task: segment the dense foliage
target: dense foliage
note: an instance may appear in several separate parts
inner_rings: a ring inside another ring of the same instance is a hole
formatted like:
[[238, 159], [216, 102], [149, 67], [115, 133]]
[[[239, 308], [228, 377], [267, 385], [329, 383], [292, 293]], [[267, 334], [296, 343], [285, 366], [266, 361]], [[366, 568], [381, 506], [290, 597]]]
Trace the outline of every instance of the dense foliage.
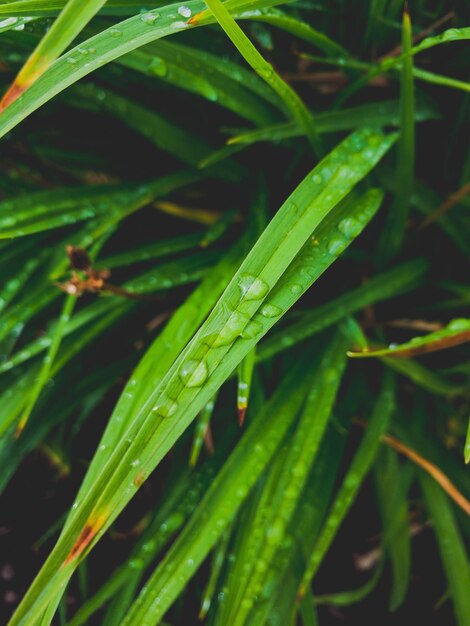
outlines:
[[134, 0], [6, 0], [0, 3], [1, 156], [0, 241], [0, 460], [3, 609], [10, 626], [82, 625], [137, 626], [207, 624], [213, 626], [278, 626], [408, 622], [417, 611], [423, 624], [470, 625], [470, 573], [467, 549], [470, 532], [470, 480], [464, 462], [470, 460], [469, 394], [470, 100], [468, 39], [464, 2], [384, 0], [364, 2], [314, 0], [191, 0], [184, 4]]

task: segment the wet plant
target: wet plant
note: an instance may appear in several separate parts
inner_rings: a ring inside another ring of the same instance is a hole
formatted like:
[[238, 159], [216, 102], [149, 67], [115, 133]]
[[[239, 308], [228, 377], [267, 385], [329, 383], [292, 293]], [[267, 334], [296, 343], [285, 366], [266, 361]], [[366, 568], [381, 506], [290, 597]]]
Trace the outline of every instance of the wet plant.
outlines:
[[1, 137], [0, 262], [0, 485], [5, 512], [4, 621], [11, 626], [106, 625], [306, 626], [408, 619], [417, 612], [430, 623], [467, 626], [470, 618], [470, 571], [467, 551], [470, 529], [469, 339], [470, 161], [468, 28], [464, 9], [447, 3], [379, 1], [364, 3], [263, 0], [189, 0], [186, 4], [129, 0], [12, 0], [0, 2]]

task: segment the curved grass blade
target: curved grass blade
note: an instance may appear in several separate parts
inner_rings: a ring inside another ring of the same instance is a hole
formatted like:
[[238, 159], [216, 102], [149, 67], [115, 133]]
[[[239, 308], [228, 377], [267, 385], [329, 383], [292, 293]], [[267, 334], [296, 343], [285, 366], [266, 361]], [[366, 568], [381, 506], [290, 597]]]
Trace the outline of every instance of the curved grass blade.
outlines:
[[118, 62], [122, 65], [158, 79], [193, 93], [222, 106], [259, 126], [278, 119], [274, 107], [283, 109], [284, 105], [264, 82], [257, 75], [235, 63], [227, 60], [221, 63], [219, 57], [205, 51], [171, 42], [157, 41], [141, 49], [134, 51], [119, 58]]
[[383, 548], [389, 553], [393, 575], [393, 584], [389, 607], [391, 611], [397, 610], [404, 602], [410, 582], [411, 568], [411, 539], [407, 494], [413, 477], [410, 465], [400, 468], [396, 454], [389, 450], [377, 458], [374, 475], [375, 483], [383, 525], [383, 537], [382, 542]]
[[317, 605], [323, 605], [323, 604], [340, 607], [348, 606], [363, 601], [376, 587], [380, 580], [383, 570], [383, 561], [380, 561], [378, 565], [375, 567], [372, 577], [361, 587], [355, 589], [313, 596]]
[[420, 482], [433, 523], [446, 577], [449, 584], [449, 590], [454, 606], [455, 616], [459, 626], [466, 626], [470, 612], [470, 596], [467, 591], [470, 587], [470, 571], [465, 547], [449, 502], [442, 490], [429, 476], [420, 473]]
[[[157, 624], [178, 594], [228, 526], [241, 505], [274, 454], [301, 406], [312, 377], [311, 373], [299, 379], [301, 368], [296, 368], [281, 386], [259, 416], [247, 429], [246, 433], [225, 464], [182, 533], [154, 572], [123, 622], [123, 626], [145, 623], [149, 626]], [[306, 364], [302, 364], [304, 373]]]
[[226, 559], [231, 536], [229, 528], [223, 535], [218, 545], [215, 546], [211, 567], [211, 571], [209, 579], [203, 593], [200, 611], [198, 616], [200, 620], [204, 619], [211, 607], [223, 566]]
[[187, 234], [175, 238], [163, 240], [141, 245], [137, 248], [120, 253], [101, 259], [100, 264], [104, 267], [109, 269], [127, 267], [134, 264], [147, 261], [154, 260], [189, 250], [196, 247], [200, 242], [203, 237], [202, 233]]
[[67, 295], [55, 330], [50, 340], [50, 346], [41, 366], [38, 376], [32, 389], [28, 395], [27, 402], [17, 426], [15, 437], [19, 437], [24, 429], [31, 413], [41, 393], [49, 378], [53, 364], [59, 350], [66, 324], [69, 320], [75, 304], [75, 297]]
[[341, 296], [330, 302], [304, 314], [300, 320], [283, 330], [282, 335], [275, 333], [259, 345], [258, 354], [258, 360], [265, 360], [288, 348], [292, 347], [316, 333], [338, 322], [343, 318], [370, 305], [380, 301], [409, 291], [420, 285], [423, 281], [428, 267], [426, 262], [420, 258], [398, 266], [371, 279], [359, 287]]
[[239, 582], [238, 598], [239, 604], [232, 603], [232, 613], [227, 615], [226, 622], [236, 626], [241, 626], [249, 621], [250, 612], [257, 598], [265, 586], [267, 574], [274, 566], [274, 561], [277, 551], [281, 549], [287, 537], [287, 530], [299, 502], [312, 466], [325, 433], [346, 364], [345, 349], [348, 343], [342, 333], [337, 333], [320, 363], [288, 449], [282, 463], [271, 498], [269, 513], [264, 521], [265, 526], [261, 528], [261, 541], [256, 554], [256, 566], [244, 580]]
[[[107, 29], [64, 54], [58, 59], [20, 96], [6, 108], [0, 116], [0, 138], [33, 112], [56, 95], [88, 74], [125, 54], [157, 39], [189, 29], [187, 22], [183, 22], [177, 11], [180, 5], [174, 4], [163, 7], [157, 11], [149, 11], [143, 20], [140, 14]], [[265, 0], [239, 0], [232, 4], [233, 9], [242, 11], [247, 5], [257, 8], [258, 4], [266, 6]], [[200, 0], [190, 0], [185, 4], [192, 13], [196, 13], [204, 8], [204, 3]], [[79, 51], [85, 48], [89, 53], [85, 56]], [[156, 16], [155, 20], [150, 16]], [[213, 19], [208, 22], [213, 23]]]
[[41, 40], [37, 47], [17, 76], [14, 82], [3, 97], [0, 103], [0, 111], [2, 111], [18, 98], [29, 86], [35, 82], [76, 37], [90, 20], [101, 8], [107, 0], [69, 0], [60, 15], [46, 34]]
[[410, 379], [417, 385], [434, 394], [439, 395], [452, 397], [461, 395], [466, 393], [466, 388], [451, 381], [432, 370], [413, 360], [381, 357], [385, 365], [391, 369]]
[[254, 21], [258, 21], [272, 25], [311, 44], [325, 53], [342, 58], [349, 56], [347, 51], [338, 43], [323, 33], [315, 29], [306, 22], [287, 15], [281, 11], [276, 9], [261, 9], [257, 11], [248, 12], [240, 16], [241, 19], [248, 19]]
[[312, 579], [315, 575], [323, 558], [332, 542], [338, 529], [352, 504], [380, 446], [380, 436], [386, 431], [395, 407], [394, 400], [394, 382], [391, 374], [386, 374], [363, 440], [348, 469], [330, 512], [329, 516], [309, 558], [299, 590], [299, 596], [303, 596]]
[[[317, 114], [315, 118], [315, 127], [318, 134], [338, 132], [344, 130], [349, 130], [372, 125], [380, 127], [387, 125], [398, 125], [400, 120], [399, 107], [399, 102], [391, 100], [378, 103], [361, 105], [337, 111], [328, 111]], [[281, 123], [242, 133], [229, 138], [226, 142], [228, 146], [244, 147], [259, 142], [266, 141], [275, 142], [300, 136], [304, 133], [295, 121]], [[439, 114], [434, 107], [424, 103], [417, 106], [415, 112], [415, 121], [424, 121], [437, 118]]]
[[[259, 76], [268, 83], [284, 102], [293, 117], [303, 129], [315, 152], [320, 155], [321, 149], [312, 117], [300, 98], [292, 88], [279, 77], [270, 63], [268, 63], [251, 42], [238, 25], [225, 6], [220, 0], [206, 0], [207, 5], [222, 28], [243, 57]], [[190, 25], [198, 22], [198, 15], [189, 20]]]
[[470, 319], [461, 318], [453, 320], [444, 328], [438, 331], [433, 332], [423, 336], [416, 337], [402, 344], [392, 344], [387, 348], [380, 349], [368, 348], [365, 351], [359, 352], [348, 351], [348, 356], [356, 358], [361, 358], [371, 356], [394, 358], [409, 358], [460, 345], [466, 342], [470, 341]]
[[[158, 148], [174, 156], [188, 165], [195, 166], [212, 152], [212, 148], [201, 139], [183, 128], [180, 124], [173, 123], [163, 116], [113, 92], [90, 84], [74, 86], [73, 97], [67, 99], [74, 106], [85, 106], [101, 112], [105, 112], [124, 122], [127, 126], [140, 133]], [[235, 162], [227, 166], [214, 165], [207, 173], [212, 172], [228, 179], [238, 179], [242, 169]]]
[[[342, 237], [335, 235], [335, 247], [330, 246], [330, 252], [321, 269], [310, 266], [312, 243], [307, 247], [299, 267], [294, 260], [314, 230], [329, 212], [374, 165], [392, 144], [395, 138], [371, 131], [354, 133], [329, 154], [299, 186], [281, 208], [251, 250], [206, 321], [171, 366], [157, 386], [152, 385], [143, 395], [145, 404], [116, 446], [98, 476], [93, 476], [93, 484], [86, 480], [88, 487], [57, 545], [11, 621], [12, 626], [42, 613], [67, 582], [79, 561], [84, 557], [135, 493], [145, 478], [243, 358], [269, 329], [346, 246], [362, 227], [351, 228]], [[132, 463], [139, 459], [139, 481], [135, 482], [136, 471]], [[302, 266], [307, 272], [297, 274]], [[278, 289], [274, 287], [284, 275]], [[374, 211], [369, 211], [369, 220]]]
[[413, 189], [415, 150], [415, 112], [413, 74], [413, 58], [411, 54], [412, 44], [412, 33], [411, 22], [407, 2], [405, 4], [402, 27], [402, 38], [403, 60], [401, 68], [400, 93], [400, 135], [397, 146], [396, 194], [390, 209], [389, 219], [383, 232], [380, 251], [383, 261], [387, 262], [398, 253], [403, 243], [411, 196]]

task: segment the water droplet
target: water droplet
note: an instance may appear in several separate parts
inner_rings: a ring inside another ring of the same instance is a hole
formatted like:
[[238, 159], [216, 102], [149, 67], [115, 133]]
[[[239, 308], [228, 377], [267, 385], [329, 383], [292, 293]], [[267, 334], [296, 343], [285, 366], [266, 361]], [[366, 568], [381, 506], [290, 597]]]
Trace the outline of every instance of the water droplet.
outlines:
[[132, 461], [131, 466], [134, 467], [138, 467], [136, 466], [140, 465], [140, 460], [138, 459], [134, 459], [136, 460]]
[[258, 322], [254, 321], [250, 321], [245, 328], [241, 331], [241, 337], [245, 339], [252, 339], [257, 337], [261, 333], [263, 329], [262, 325]]
[[192, 360], [188, 360], [182, 367], [180, 371], [180, 376], [184, 384], [188, 387], [199, 387], [205, 382], [208, 376], [208, 371], [206, 363], [204, 361]]
[[353, 134], [350, 139], [351, 141], [352, 148], [356, 150], [360, 150], [364, 147], [365, 143], [365, 139], [363, 135], [359, 133], [355, 134]]
[[240, 335], [249, 321], [249, 317], [243, 314], [238, 311], [234, 311], [230, 316], [225, 325], [216, 336], [213, 342], [214, 347], [217, 347], [230, 344]]
[[315, 184], [320, 185], [323, 181], [323, 177], [319, 174], [314, 174], [312, 177], [312, 182]]
[[239, 284], [242, 298], [248, 300], [257, 300], [262, 298], [269, 292], [269, 285], [263, 280], [249, 274], [241, 274]]
[[344, 241], [337, 239], [332, 239], [328, 244], [328, 251], [332, 256], [336, 256], [341, 253], [344, 249], [345, 245]]
[[148, 13], [143, 13], [140, 18], [143, 23], [150, 25], [154, 24], [157, 19], [159, 18], [159, 14], [155, 13], [147, 12]]
[[76, 59], [72, 57], [68, 57], [66, 60], [68, 61], [66, 62], [72, 65], [74, 65], [78, 62], [77, 61]]
[[338, 225], [339, 231], [344, 235], [349, 238], [355, 237], [360, 233], [362, 229], [362, 225], [356, 218], [352, 217], [342, 219]]
[[470, 328], [470, 323], [467, 319], [463, 318], [456, 318], [458, 319], [451, 320], [451, 321], [448, 325], [448, 330], [455, 332], [469, 330]]
[[108, 32], [113, 38], [117, 38], [122, 36], [122, 32], [118, 29], [114, 28], [110, 28]]
[[152, 409], [152, 413], [158, 414], [163, 417], [170, 417], [175, 414], [178, 408], [178, 404], [176, 402], [172, 402], [168, 403], [163, 402], [158, 404]]
[[190, 8], [186, 6], [180, 6], [178, 9], [178, 14], [182, 16], [182, 17], [189, 18], [191, 17], [192, 12]]
[[298, 294], [302, 292], [302, 286], [299, 284], [294, 284], [290, 285], [290, 290], [292, 294]]
[[275, 305], [271, 304], [267, 304], [263, 306], [261, 310], [261, 314], [265, 317], [269, 318], [273, 318], [281, 315], [283, 310], [279, 307]]
[[186, 22], [180, 21], [176, 21], [171, 24], [171, 28], [176, 29], [183, 29], [187, 28], [188, 24]]
[[168, 72], [168, 67], [166, 63], [163, 59], [159, 57], [155, 57], [148, 66], [148, 70], [154, 75], [162, 77], [166, 76]]
[[16, 17], [10, 17], [0, 21], [0, 28], [6, 28], [15, 24], [18, 22], [18, 18]]

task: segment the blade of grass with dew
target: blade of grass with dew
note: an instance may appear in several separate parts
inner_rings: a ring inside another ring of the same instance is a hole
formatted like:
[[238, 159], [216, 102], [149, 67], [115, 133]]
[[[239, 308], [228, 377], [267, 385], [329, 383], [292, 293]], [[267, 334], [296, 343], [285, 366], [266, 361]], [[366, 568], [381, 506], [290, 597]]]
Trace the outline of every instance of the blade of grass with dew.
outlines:
[[[27, 615], [39, 617], [52, 599], [57, 600], [57, 592], [72, 574], [78, 562], [87, 554], [138, 489], [143, 481], [134, 482], [136, 475], [132, 462], [139, 458], [140, 466], [139, 475], [145, 478], [240, 361], [261, 337], [313, 282], [308, 272], [299, 277], [294, 270], [295, 283], [287, 271], [287, 282], [272, 299], [277, 300], [275, 316], [259, 315], [259, 321], [251, 319], [262, 306], [273, 285], [279, 280], [319, 223], [359, 180], [364, 177], [392, 144], [394, 137], [371, 131], [361, 131], [349, 137], [317, 166], [314, 173], [306, 178], [278, 212], [242, 264], [209, 317], [170, 368], [158, 386], [151, 392], [143, 409], [129, 427], [124, 437], [114, 450], [107, 463], [76, 509], [75, 514], [11, 621], [12, 626]], [[334, 248], [330, 245], [330, 256], [326, 266], [349, 244], [348, 234], [353, 238], [362, 228], [351, 228]], [[367, 160], [361, 155], [367, 150]], [[319, 275], [316, 267], [312, 276]]]
[[453, 603], [456, 620], [459, 626], [466, 626], [470, 612], [470, 596], [468, 592], [470, 588], [470, 570], [465, 546], [449, 501], [439, 486], [429, 477], [429, 476], [420, 473], [420, 483], [433, 524], [444, 569], [449, 586], [450, 595]]
[[185, 344], [189, 340], [215, 304], [222, 293], [239, 264], [246, 242], [242, 242], [231, 250], [207, 276], [201, 284], [177, 310], [163, 330], [147, 351], [128, 381], [109, 420], [98, 447], [100, 454], [95, 454], [80, 489], [77, 499], [87, 492], [95, 477], [100, 473], [116, 445], [123, 435], [126, 429], [139, 413], [146, 401], [145, 390], [157, 384]]
[[[373, 125], [380, 127], [388, 125], [398, 125], [400, 120], [399, 109], [399, 102], [391, 100], [372, 104], [366, 104], [337, 111], [328, 111], [315, 115], [315, 127], [318, 134], [338, 132], [344, 130], [353, 130], [360, 127]], [[227, 146], [246, 146], [265, 141], [274, 142], [301, 136], [303, 132], [294, 121], [268, 126], [236, 135], [227, 139]], [[439, 117], [437, 110], [431, 105], [423, 103], [417, 105], [415, 112], [415, 122], [425, 121]]]
[[[142, 15], [135, 16], [121, 22], [88, 39], [59, 58], [24, 92], [4, 110], [0, 117], [0, 137], [3, 136], [34, 111], [65, 89], [93, 71], [131, 51], [157, 39], [192, 28], [186, 22], [182, 22], [177, 11], [180, 5], [174, 4], [162, 7], [157, 11], [150, 11], [143, 15], [157, 16], [153, 23], [149, 17], [142, 19]], [[269, 4], [276, 4], [275, 0], [268, 2], [264, 0], [238, 0], [232, 4], [233, 11], [242, 11], [247, 5], [255, 8]], [[200, 12], [205, 6], [201, 0], [190, 0], [185, 4], [192, 13]], [[88, 54], [84, 55], [80, 53], [79, 49], [86, 49]], [[213, 23], [214, 19], [209, 19], [208, 23]]]
[[[5, 487], [9, 478], [23, 457], [34, 448], [57, 422], [61, 414], [47, 411], [45, 418], [42, 412], [42, 406], [38, 407], [41, 414], [41, 419], [31, 419], [27, 429], [20, 439], [15, 439], [11, 425], [21, 413], [25, 405], [25, 401], [28, 397], [26, 391], [33, 386], [39, 369], [35, 364], [22, 375], [23, 385], [13, 387], [7, 392], [8, 402], [2, 400], [2, 429], [7, 428], [6, 432], [0, 438], [0, 460], [5, 467], [0, 480], [0, 492]], [[112, 312], [93, 326], [87, 333], [82, 334], [81, 338], [73, 343], [65, 341], [51, 370], [51, 378], [55, 379], [57, 375], [71, 359], [90, 344], [95, 338], [106, 330], [115, 320], [116, 313]], [[63, 397], [66, 397], [71, 384], [76, 386], [76, 380], [71, 379], [63, 390]], [[67, 409], [75, 404], [67, 400]], [[55, 384], [54, 388], [59, 393], [60, 386]]]
[[259, 21], [274, 26], [311, 44], [325, 53], [342, 58], [349, 56], [347, 51], [342, 46], [325, 34], [315, 29], [306, 22], [286, 14], [279, 10], [270, 8], [272, 9], [261, 9], [258, 11], [250, 11], [240, 15], [240, 19], [248, 19], [251, 21]]
[[[261, 601], [254, 605], [250, 617], [250, 626], [263, 626], [271, 616], [278, 615], [278, 623], [286, 623], [294, 605], [297, 592], [305, 561], [305, 554], [309, 554], [319, 531], [333, 493], [345, 445], [350, 419], [349, 414], [346, 420], [343, 415], [338, 421], [332, 418], [307, 482], [303, 496], [287, 530], [287, 538], [285, 544], [278, 552], [270, 570], [266, 572], [266, 584], [259, 597]], [[238, 576], [233, 581], [233, 585], [238, 589]], [[224, 624], [222, 612], [220, 624]]]
[[134, 249], [112, 255], [100, 260], [100, 264], [104, 267], [109, 269], [127, 267], [131, 265], [161, 258], [190, 250], [197, 247], [204, 235], [202, 233], [193, 233], [169, 239], [165, 239], [142, 245]]
[[[187, 165], [196, 166], [203, 159], [211, 153], [212, 149], [201, 139], [186, 130], [179, 124], [175, 124], [159, 114], [109, 90], [89, 84], [75, 86], [68, 102], [75, 107], [84, 107], [106, 113], [120, 120], [135, 131], [140, 133], [158, 148], [173, 155]], [[232, 180], [239, 178], [242, 171], [242, 167], [233, 162], [228, 165], [219, 165], [212, 167], [210, 171], [215, 175]]]
[[396, 191], [387, 222], [382, 235], [380, 250], [382, 262], [387, 262], [399, 252], [404, 240], [406, 225], [413, 185], [415, 161], [415, 113], [413, 73], [413, 58], [411, 54], [412, 44], [412, 30], [410, 16], [407, 3], [405, 4], [402, 27], [402, 47], [404, 55], [401, 69], [400, 90], [400, 135], [397, 146], [397, 165], [395, 185]]
[[380, 511], [383, 522], [382, 550], [386, 551], [389, 555], [391, 563], [393, 576], [393, 583], [389, 606], [391, 611], [395, 611], [403, 604], [409, 588], [411, 571], [411, 540], [407, 494], [413, 477], [410, 464], [400, 469], [396, 453], [390, 450], [376, 458], [374, 476]]
[[[385, 357], [380, 357], [383, 363], [391, 369], [398, 372], [411, 380], [418, 385], [437, 395], [446, 395], [450, 397], [465, 394], [465, 387], [454, 383], [443, 376], [425, 367], [416, 361], [409, 359], [396, 359]], [[361, 328], [352, 317], [350, 321], [351, 328], [345, 328], [345, 332], [349, 329], [351, 336], [351, 343], [359, 345], [363, 350], [368, 344], [367, 340]]]
[[276, 481], [276, 488], [273, 494], [269, 514], [261, 533], [262, 539], [258, 549], [256, 559], [262, 566], [257, 566], [244, 581], [244, 587], [239, 590], [239, 604], [232, 607], [232, 613], [227, 616], [227, 623], [237, 626], [249, 623], [249, 615], [256, 598], [265, 586], [266, 577], [272, 567], [277, 552], [281, 547], [287, 536], [287, 528], [301, 498], [304, 487], [327, 427], [346, 364], [345, 350], [347, 345], [345, 337], [338, 332], [329, 346], [319, 366], [282, 465], [282, 469]]
[[60, 55], [82, 30], [89, 21], [101, 8], [107, 0], [69, 0], [60, 15], [46, 34], [41, 40], [37, 47], [17, 76], [14, 82], [3, 97], [0, 103], [0, 111], [4, 110], [35, 82]]
[[219, 57], [206, 51], [166, 41], [158, 41], [148, 45], [143, 49], [136, 50], [119, 58], [118, 63], [126, 67], [157, 78], [167, 83], [196, 94], [203, 98], [222, 106], [259, 126], [279, 119], [276, 109], [285, 107], [282, 101], [277, 102], [276, 96], [269, 87], [257, 75], [233, 62], [226, 60], [221, 64]]
[[[334, 249], [328, 250], [332, 238], [329, 230], [320, 230], [321, 236], [316, 244], [307, 246], [305, 253], [305, 260], [301, 261], [301, 265], [292, 271], [292, 276], [286, 279], [294, 285], [298, 285], [302, 288], [280, 290], [278, 295], [274, 295], [274, 303], [266, 308], [263, 315], [259, 316], [258, 324], [264, 324], [268, 328], [273, 325], [280, 315], [286, 298], [289, 306], [296, 300], [312, 281], [316, 279], [333, 261], [342, 250], [342, 246], [336, 245]], [[381, 197], [377, 192], [372, 192], [363, 203], [359, 203], [355, 217], [364, 226], [378, 208]], [[175, 325], [170, 327], [171, 333], [172, 340], [162, 339], [165, 350], [165, 355], [174, 353], [167, 351], [174, 343], [176, 339], [172, 335], [181, 336], [181, 331], [177, 332], [189, 312], [182, 314], [182, 319], [175, 320]], [[188, 309], [193, 312], [206, 311], [205, 303], [214, 301], [208, 299], [208, 295], [201, 286], [201, 298], [198, 293], [195, 297], [198, 303]], [[339, 237], [346, 237], [346, 231], [338, 233], [336, 220], [331, 226], [331, 233], [337, 233], [335, 240], [338, 245]], [[155, 357], [148, 357], [146, 368], [150, 371], [154, 371], [155, 366]], [[344, 248], [354, 238], [358, 231], [353, 229], [349, 234], [349, 238], [344, 239]], [[310, 272], [299, 279], [298, 274], [304, 265]], [[161, 361], [161, 355], [156, 361], [168, 367], [172, 360]], [[212, 286], [208, 293], [215, 293], [217, 297], [220, 292]], [[159, 353], [160, 347], [156, 343], [155, 356]], [[113, 449], [117, 441], [115, 439], [109, 449]], [[314, 184], [318, 185], [319, 179], [315, 178]], [[156, 376], [151, 380], [158, 381], [158, 377]], [[128, 385], [134, 384], [132, 378]], [[199, 323], [204, 316], [198, 317]], [[131, 396], [134, 397], [134, 390], [132, 390]], [[342, 214], [337, 217], [339, 222]], [[141, 393], [141, 398], [146, 394]], [[130, 389], [125, 393], [131, 393]]]
[[[188, 524], [154, 572], [123, 622], [123, 626], [145, 623], [149, 626], [157, 624], [185, 584], [191, 577], [225, 530], [274, 454], [301, 406], [312, 379], [311, 371], [305, 376], [306, 363], [302, 363], [304, 376], [299, 380], [301, 370], [298, 366], [283, 382], [262, 412], [250, 426], [214, 481]], [[157, 596], [160, 601], [155, 603]]]
[[[68, 0], [7, 0], [0, 5], [0, 16], [24, 16], [53, 17], [57, 16], [63, 9]], [[141, 8], [141, 4], [140, 0], [108, 0], [100, 11], [101, 14], [118, 15], [133, 15]], [[153, 0], [147, 4], [151, 6], [160, 3]]]
[[42, 262], [46, 255], [42, 254], [35, 258], [29, 258], [24, 264], [20, 271], [16, 273], [14, 277], [6, 280], [3, 286], [0, 290], [0, 312], [2, 312], [23, 289], [25, 285]]
[[[246, 61], [262, 79], [266, 81], [284, 102], [293, 117], [303, 129], [312, 147], [317, 155], [321, 154], [321, 148], [312, 117], [302, 101], [296, 93], [275, 71], [271, 64], [265, 60], [238, 25], [225, 6], [220, 0], [206, 0], [207, 5], [221, 27]], [[197, 23], [197, 16], [189, 20], [189, 23]]]
[[231, 523], [235, 531], [231, 546], [232, 559], [227, 563], [227, 572], [225, 578], [221, 583], [225, 599], [218, 606], [213, 620], [216, 625], [227, 623], [226, 619], [232, 612], [232, 607], [239, 605], [240, 595], [243, 591], [250, 573], [258, 561], [257, 556], [261, 543], [262, 535], [259, 531], [251, 532], [252, 527], [258, 529], [262, 527], [270, 508], [271, 495], [275, 492], [278, 477], [281, 471], [286, 457], [287, 447], [286, 443], [290, 442], [291, 436], [287, 434], [275, 457], [258, 480], [253, 490], [249, 495], [238, 517]]
[[[155, 294], [200, 280], [219, 257], [219, 253], [202, 253], [157, 266], [155, 269], [146, 271], [124, 283], [122, 287], [127, 293], [138, 295]], [[102, 297], [83, 308], [71, 319], [67, 322], [61, 332], [64, 337], [74, 334], [93, 323], [102, 316], [111, 310], [122, 306], [123, 302], [122, 298], [113, 294]], [[33, 340], [11, 355], [0, 364], [0, 373], [10, 370], [24, 363], [49, 348], [57, 330], [58, 322], [52, 322], [49, 329], [39, 338]], [[136, 300], [129, 302], [123, 309], [123, 313], [132, 306], [138, 304]]]
[[27, 402], [17, 426], [16, 437], [20, 436], [25, 427], [31, 413], [44, 387], [47, 383], [50, 375], [52, 366], [55, 359], [61, 343], [65, 326], [71, 316], [76, 300], [73, 296], [67, 295], [53, 335], [51, 336], [49, 348], [32, 389], [28, 394]]
[[134, 547], [125, 563], [115, 570], [93, 596], [84, 603], [70, 621], [68, 626], [81, 626], [125, 585], [131, 575], [137, 581], [141, 579], [147, 568], [155, 559], [164, 547], [180, 529], [195, 509], [214, 477], [216, 472], [220, 465], [221, 454], [203, 464], [200, 469], [192, 473], [187, 472], [177, 478], [171, 483], [172, 487], [165, 499], [156, 510], [153, 519]]
[[418, 336], [402, 344], [392, 344], [387, 348], [381, 348], [377, 349], [369, 347], [360, 352], [349, 351], [348, 356], [356, 358], [361, 358], [370, 356], [374, 357], [401, 358], [409, 358], [460, 345], [466, 342], [470, 341], [470, 319], [462, 318], [451, 320], [448, 325], [440, 330], [422, 336]]
[[224, 564], [226, 560], [231, 536], [231, 527], [225, 531], [225, 532], [219, 542], [214, 549], [211, 566], [210, 576], [202, 595], [201, 606], [198, 617], [201, 620], [205, 618], [211, 607]]
[[268, 359], [282, 351], [296, 345], [300, 342], [338, 322], [343, 318], [370, 305], [401, 294], [414, 289], [423, 282], [428, 268], [427, 263], [422, 259], [417, 259], [398, 266], [371, 279], [362, 285], [317, 308], [305, 313], [299, 321], [285, 328], [282, 333], [274, 333], [265, 341], [260, 343], [257, 356], [258, 360], [263, 361]]
[[328, 518], [308, 560], [298, 594], [302, 596], [316, 573], [321, 562], [356, 496], [365, 477], [368, 472], [380, 445], [380, 437], [386, 430], [395, 408], [394, 380], [390, 373], [386, 373], [379, 396], [377, 400], [364, 437], [348, 469], [345, 477], [340, 487], [334, 503], [331, 508]]

